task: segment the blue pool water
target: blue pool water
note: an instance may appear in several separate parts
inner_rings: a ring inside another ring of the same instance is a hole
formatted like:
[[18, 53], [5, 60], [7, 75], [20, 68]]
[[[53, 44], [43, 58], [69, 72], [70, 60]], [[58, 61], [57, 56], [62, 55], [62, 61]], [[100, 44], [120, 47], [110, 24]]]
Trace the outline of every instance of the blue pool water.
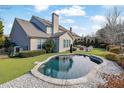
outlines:
[[87, 74], [96, 66], [102, 62], [102, 60], [98, 58], [93, 56], [79, 55], [59, 55], [61, 56], [57, 56], [51, 59], [47, 62], [41, 65], [38, 70], [39, 70], [39, 72], [45, 75], [53, 78], [62, 79], [72, 79], [79, 78], [86, 75]]

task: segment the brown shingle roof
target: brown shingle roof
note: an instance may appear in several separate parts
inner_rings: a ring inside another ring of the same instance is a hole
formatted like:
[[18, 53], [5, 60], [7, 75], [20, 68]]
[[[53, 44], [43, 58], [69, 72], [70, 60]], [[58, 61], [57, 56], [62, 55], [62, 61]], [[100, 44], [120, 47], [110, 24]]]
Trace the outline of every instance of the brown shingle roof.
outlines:
[[[36, 16], [32, 16], [32, 17], [46, 25], [50, 27], [52, 26], [52, 22], [51, 22], [48, 20], [46, 20]], [[65, 28], [63, 26], [59, 25], [59, 30], [61, 30], [65, 32], [70, 32], [73, 36], [80, 37], [80, 36], [73, 32], [71, 32]]]
[[19, 24], [29, 37], [41, 37], [46, 38], [50, 37], [50, 35], [44, 32], [39, 29], [33, 24], [28, 21], [17, 18], [16, 19], [16, 20]]
[[52, 26], [52, 23], [48, 20], [46, 20], [36, 16], [32, 16], [32, 18], [34, 18], [40, 22], [41, 22], [45, 25], [50, 26], [48, 27]]
[[[45, 38], [52, 37], [58, 37], [62, 35], [66, 32], [70, 33], [72, 37], [73, 36], [74, 36], [78, 37], [76, 36], [80, 37], [80, 36], [73, 32], [71, 32], [65, 28], [63, 26], [59, 25], [59, 29], [63, 31], [64, 32], [59, 32], [51, 36], [40, 29], [35, 26], [34, 24], [29, 21], [24, 20], [17, 18], [16, 19], [16, 20], [26, 33], [29, 37], [41, 37]], [[37, 19], [39, 21], [43, 23], [48, 26], [52, 26], [52, 22], [51, 22], [48, 20], [43, 19], [39, 17], [33, 16], [31, 16]]]
[[[52, 26], [52, 22], [51, 22], [48, 20], [46, 20], [36, 16], [32, 16], [32, 18], [35, 18], [37, 20], [50, 27]], [[67, 29], [60, 25], [59, 24], [59, 29], [65, 31], [69, 31]]]
[[66, 33], [67, 32], [58, 32], [52, 35], [50, 36], [56, 38], [57, 38]]

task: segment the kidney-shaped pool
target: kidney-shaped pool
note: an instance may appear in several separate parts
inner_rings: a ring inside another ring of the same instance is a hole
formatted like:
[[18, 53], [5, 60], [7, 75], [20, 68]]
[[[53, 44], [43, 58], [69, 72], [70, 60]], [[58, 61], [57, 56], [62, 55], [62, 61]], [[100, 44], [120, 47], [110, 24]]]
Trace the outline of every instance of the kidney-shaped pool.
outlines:
[[98, 58], [99, 57], [85, 55], [79, 54], [72, 54], [70, 55], [59, 55], [52, 58], [46, 62], [41, 65], [38, 69], [38, 71], [42, 74], [46, 75], [46, 76], [58, 79], [74, 79], [79, 78], [86, 75], [87, 74], [96, 66], [101, 63], [102, 63], [102, 59]]

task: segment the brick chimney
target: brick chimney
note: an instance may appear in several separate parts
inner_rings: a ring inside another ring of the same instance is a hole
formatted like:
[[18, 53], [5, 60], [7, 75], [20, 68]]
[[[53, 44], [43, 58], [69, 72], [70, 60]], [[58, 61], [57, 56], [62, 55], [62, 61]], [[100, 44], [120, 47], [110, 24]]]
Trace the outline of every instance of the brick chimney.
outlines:
[[52, 34], [54, 34], [58, 32], [59, 32], [59, 15], [55, 14], [57, 13], [52, 13]]

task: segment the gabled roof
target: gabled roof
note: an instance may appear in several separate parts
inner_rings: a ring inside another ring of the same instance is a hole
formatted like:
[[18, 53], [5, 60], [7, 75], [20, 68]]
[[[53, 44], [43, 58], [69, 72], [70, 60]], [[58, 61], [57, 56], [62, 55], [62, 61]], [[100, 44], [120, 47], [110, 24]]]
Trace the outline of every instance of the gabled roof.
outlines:
[[[32, 16], [32, 18], [34, 18], [39, 21], [43, 23], [45, 25], [49, 27], [53, 26], [52, 25], [52, 21], [51, 23], [49, 20], [46, 20], [36, 16]], [[59, 26], [59, 30], [61, 30], [65, 32], [70, 32], [73, 36], [80, 37], [80, 36], [73, 32], [71, 32], [67, 29], [60, 25]]]
[[[34, 18], [39, 21], [43, 23], [45, 25], [49, 27], [52, 27], [52, 22], [51, 22], [48, 20], [46, 20], [36, 16], [32, 16], [32, 18]], [[70, 31], [68, 30], [62, 26], [60, 24], [59, 26], [59, 30], [66, 31]]]
[[58, 32], [50, 36], [53, 38], [58, 38], [66, 33], [73, 39], [74, 39], [74, 38], [71, 33], [67, 32]]
[[50, 37], [50, 35], [44, 32], [39, 29], [33, 24], [28, 21], [17, 18], [15, 19], [21, 27], [29, 37], [41, 37], [46, 38]]
[[52, 35], [50, 36], [56, 38], [57, 38], [66, 33], [67, 32], [58, 32]]
[[[40, 29], [33, 23], [32, 22], [17, 18], [15, 19], [17, 22], [29, 37], [40, 37], [44, 38], [53, 37], [59, 37], [67, 32], [67, 34], [68, 32], [71, 37], [73, 36], [80, 37], [80, 36], [73, 32], [71, 32], [65, 28], [63, 26], [59, 25], [59, 29], [63, 31], [64, 32], [60, 32], [53, 34], [55, 35], [51, 35], [46, 33]], [[52, 26], [52, 22], [51, 22], [48, 20], [43, 19], [39, 17], [33, 16], [32, 17], [34, 18], [40, 22], [41, 22], [47, 26]]]
[[52, 23], [48, 20], [46, 20], [36, 16], [32, 16], [32, 18], [34, 18], [40, 22], [41, 22], [45, 25], [50, 27], [51, 25], [52, 27]]

